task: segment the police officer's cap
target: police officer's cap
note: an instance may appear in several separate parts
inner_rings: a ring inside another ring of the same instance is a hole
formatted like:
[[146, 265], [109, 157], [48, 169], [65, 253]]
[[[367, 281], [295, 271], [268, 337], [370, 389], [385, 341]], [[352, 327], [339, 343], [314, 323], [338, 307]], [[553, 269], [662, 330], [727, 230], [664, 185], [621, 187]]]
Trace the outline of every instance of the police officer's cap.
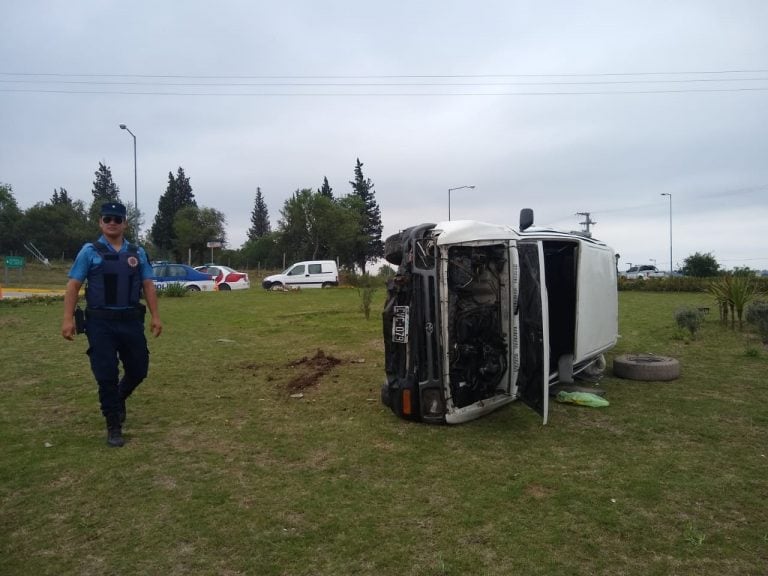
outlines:
[[101, 215], [107, 215], [120, 216], [124, 218], [126, 217], [126, 208], [123, 204], [115, 202], [109, 202], [103, 204], [101, 208]]

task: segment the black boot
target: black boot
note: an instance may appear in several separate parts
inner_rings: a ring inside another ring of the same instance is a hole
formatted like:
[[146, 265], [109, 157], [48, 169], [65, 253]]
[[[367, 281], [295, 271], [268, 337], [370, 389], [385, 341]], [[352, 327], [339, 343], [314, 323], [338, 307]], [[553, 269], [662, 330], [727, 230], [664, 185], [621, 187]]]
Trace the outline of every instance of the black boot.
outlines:
[[107, 444], [111, 447], [121, 447], [125, 444], [122, 432], [120, 421], [120, 414], [111, 414], [106, 417], [107, 425]]

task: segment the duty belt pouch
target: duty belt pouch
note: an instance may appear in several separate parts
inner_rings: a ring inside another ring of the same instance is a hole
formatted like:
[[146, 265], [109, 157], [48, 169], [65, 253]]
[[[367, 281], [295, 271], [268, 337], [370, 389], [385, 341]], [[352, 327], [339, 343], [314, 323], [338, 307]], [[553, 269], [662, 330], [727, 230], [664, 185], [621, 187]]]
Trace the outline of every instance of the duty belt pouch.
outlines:
[[75, 328], [76, 334], [82, 334], [86, 332], [86, 323], [84, 311], [78, 306], [74, 312]]

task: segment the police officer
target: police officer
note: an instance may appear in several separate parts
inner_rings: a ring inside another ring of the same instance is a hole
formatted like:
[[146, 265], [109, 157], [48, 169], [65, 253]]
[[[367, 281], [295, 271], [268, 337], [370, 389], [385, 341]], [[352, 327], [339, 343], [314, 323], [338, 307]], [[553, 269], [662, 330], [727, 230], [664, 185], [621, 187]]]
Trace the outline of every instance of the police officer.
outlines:
[[[85, 312], [91, 369], [98, 384], [101, 410], [106, 420], [108, 446], [123, 447], [122, 425], [126, 416], [125, 401], [148, 374], [149, 354], [144, 333], [144, 315], [148, 307], [151, 317], [151, 331], [157, 338], [162, 331], [152, 270], [144, 249], [125, 240], [124, 235], [127, 225], [125, 205], [115, 202], [102, 204], [99, 226], [102, 234], [96, 242], [85, 244], [79, 252], [69, 273], [64, 300], [64, 314], [61, 331], [63, 338], [73, 341], [76, 331], [73, 315], [82, 283], [87, 280]], [[119, 379], [119, 361], [123, 363], [124, 375]], [[143, 290], [146, 307], [139, 302]]]

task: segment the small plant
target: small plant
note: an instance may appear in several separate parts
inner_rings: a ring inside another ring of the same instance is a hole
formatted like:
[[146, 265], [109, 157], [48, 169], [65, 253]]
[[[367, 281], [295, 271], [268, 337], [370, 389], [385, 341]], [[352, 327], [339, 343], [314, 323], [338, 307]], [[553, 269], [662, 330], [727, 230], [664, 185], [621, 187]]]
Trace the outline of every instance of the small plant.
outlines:
[[702, 314], [698, 309], [686, 306], [679, 308], [675, 311], [675, 319], [679, 328], [686, 329], [690, 332], [691, 336], [695, 338], [696, 333], [700, 329], [702, 321]]
[[729, 312], [731, 319], [731, 328], [735, 330], [735, 322], [738, 317], [739, 329], [743, 329], [743, 315], [745, 307], [759, 294], [757, 286], [752, 277], [726, 275], [709, 284], [708, 290], [717, 300], [721, 315], [721, 320], [727, 325]]
[[361, 304], [360, 308], [367, 321], [370, 317], [371, 304], [375, 293], [382, 280], [367, 273], [364, 274], [356, 274], [350, 275], [349, 282], [356, 287], [361, 299]]
[[171, 297], [185, 297], [189, 295], [189, 292], [184, 284], [177, 282], [173, 282], [157, 288], [157, 292], [158, 296]]
[[756, 300], [748, 305], [745, 318], [749, 324], [755, 325], [763, 343], [768, 344], [768, 301], [760, 300]]
[[759, 349], [753, 346], [748, 346], [745, 350], [745, 356], [749, 358], [757, 358], [761, 355]]
[[696, 530], [694, 526], [690, 522], [685, 531], [685, 537], [686, 541], [695, 546], [701, 546], [706, 539], [706, 535]]

